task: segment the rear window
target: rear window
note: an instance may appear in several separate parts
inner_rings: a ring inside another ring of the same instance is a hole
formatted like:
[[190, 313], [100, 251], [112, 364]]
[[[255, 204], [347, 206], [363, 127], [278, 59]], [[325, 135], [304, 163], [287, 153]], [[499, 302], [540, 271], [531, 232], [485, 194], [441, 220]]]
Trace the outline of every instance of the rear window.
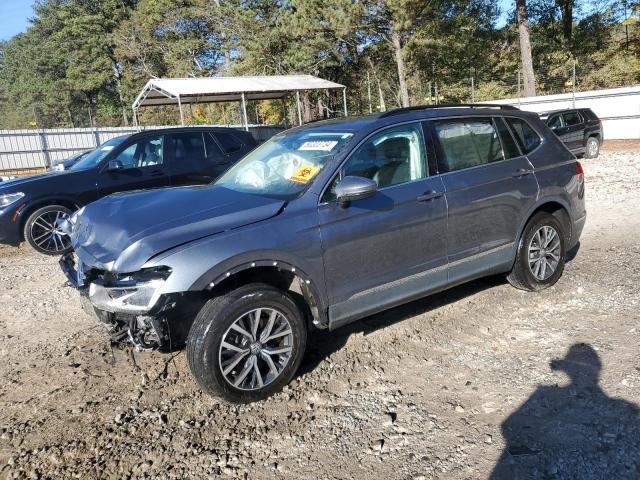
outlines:
[[435, 127], [441, 149], [440, 172], [454, 171], [486, 164], [504, 159], [498, 134], [491, 120], [475, 119], [467, 119], [465, 120], [443, 121], [435, 122]]
[[597, 115], [590, 109], [584, 109], [580, 111], [584, 117], [592, 121], [597, 121], [598, 119]]
[[509, 117], [504, 119], [511, 130], [523, 153], [529, 153], [535, 149], [542, 142], [540, 137], [527, 122], [519, 118]]

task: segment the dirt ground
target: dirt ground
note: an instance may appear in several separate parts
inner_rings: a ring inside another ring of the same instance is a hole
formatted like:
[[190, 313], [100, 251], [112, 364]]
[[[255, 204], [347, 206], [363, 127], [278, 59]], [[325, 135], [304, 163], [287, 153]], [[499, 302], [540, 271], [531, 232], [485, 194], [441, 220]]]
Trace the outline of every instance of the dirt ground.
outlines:
[[483, 279], [364, 320], [333, 333], [315, 335], [301, 372], [288, 388], [265, 402], [235, 407], [200, 393], [189, 373], [184, 352], [171, 357], [158, 353], [133, 354], [111, 348], [98, 322], [82, 313], [76, 293], [65, 282], [55, 260], [31, 253], [28, 249], [0, 248], [0, 478], [191, 478], [214, 477], [331, 479], [335, 478], [446, 479], [515, 478], [640, 478], [640, 358], [638, 354], [640, 322], [640, 155], [637, 148], [608, 146], [599, 159], [583, 161], [587, 184], [588, 219], [580, 247], [557, 286], [536, 294], [515, 290], [498, 277]]

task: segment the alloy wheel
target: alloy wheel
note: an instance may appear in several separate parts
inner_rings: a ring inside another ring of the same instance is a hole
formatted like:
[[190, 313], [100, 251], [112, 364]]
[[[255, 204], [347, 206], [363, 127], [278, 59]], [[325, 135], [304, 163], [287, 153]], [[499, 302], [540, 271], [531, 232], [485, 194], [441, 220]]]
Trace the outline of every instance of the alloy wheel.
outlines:
[[561, 249], [561, 241], [558, 232], [551, 226], [546, 225], [539, 228], [532, 237], [529, 243], [528, 250], [528, 263], [531, 272], [537, 280], [544, 281], [550, 278], [556, 270], [560, 261]]
[[598, 151], [598, 144], [596, 140], [594, 139], [589, 139], [587, 144], [587, 148], [588, 154], [590, 157], [594, 157], [597, 155]]
[[70, 239], [60, 228], [60, 222], [70, 217], [65, 211], [53, 210], [46, 212], [35, 218], [30, 227], [30, 236], [34, 243], [41, 249], [51, 253], [62, 253], [70, 247], [71, 243]]
[[236, 319], [223, 335], [219, 353], [219, 364], [226, 381], [234, 387], [243, 390], [258, 390], [271, 383], [278, 378], [292, 357], [293, 349], [293, 333], [289, 321], [283, 313], [271, 308], [257, 308], [246, 313]]

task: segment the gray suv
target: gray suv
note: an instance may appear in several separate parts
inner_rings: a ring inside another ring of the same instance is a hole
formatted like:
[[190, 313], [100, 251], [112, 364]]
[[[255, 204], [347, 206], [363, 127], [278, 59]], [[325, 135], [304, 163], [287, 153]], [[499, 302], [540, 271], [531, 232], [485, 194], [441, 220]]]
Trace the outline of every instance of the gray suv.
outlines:
[[405, 108], [363, 117], [315, 123], [279, 134], [244, 157], [211, 185], [115, 194], [92, 203], [72, 216], [65, 226], [76, 252], [65, 255], [60, 262], [71, 283], [80, 290], [84, 305], [106, 325], [114, 342], [132, 344], [140, 350], [186, 348], [190, 370], [204, 390], [234, 402], [250, 402], [269, 396], [290, 382], [301, 362], [312, 329], [333, 329], [372, 314], [482, 276], [505, 273], [512, 286], [533, 292], [553, 285], [562, 274], [566, 252], [577, 244], [586, 219], [582, 166], [535, 114], [509, 107], [476, 105]]

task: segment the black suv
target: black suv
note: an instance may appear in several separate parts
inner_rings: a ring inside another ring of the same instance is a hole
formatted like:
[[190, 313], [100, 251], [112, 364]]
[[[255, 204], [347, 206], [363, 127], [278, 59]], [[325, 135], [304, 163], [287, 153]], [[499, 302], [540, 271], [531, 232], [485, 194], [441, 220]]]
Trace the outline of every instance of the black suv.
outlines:
[[5, 181], [0, 184], [0, 243], [17, 245], [24, 239], [36, 250], [45, 254], [60, 254], [70, 249], [70, 240], [59, 227], [60, 222], [75, 210], [93, 201], [115, 192], [171, 186], [206, 184], [215, 179], [231, 165], [255, 147], [256, 143], [250, 133], [228, 128], [198, 127], [188, 127], [146, 131], [111, 139], [73, 165], [71, 169]]
[[580, 109], [571, 109], [551, 111], [539, 114], [541, 118], [551, 130], [555, 133], [571, 152], [578, 156], [583, 156], [587, 158], [595, 158], [598, 156], [600, 147], [604, 140], [603, 135], [602, 122], [591, 109], [585, 108]]

